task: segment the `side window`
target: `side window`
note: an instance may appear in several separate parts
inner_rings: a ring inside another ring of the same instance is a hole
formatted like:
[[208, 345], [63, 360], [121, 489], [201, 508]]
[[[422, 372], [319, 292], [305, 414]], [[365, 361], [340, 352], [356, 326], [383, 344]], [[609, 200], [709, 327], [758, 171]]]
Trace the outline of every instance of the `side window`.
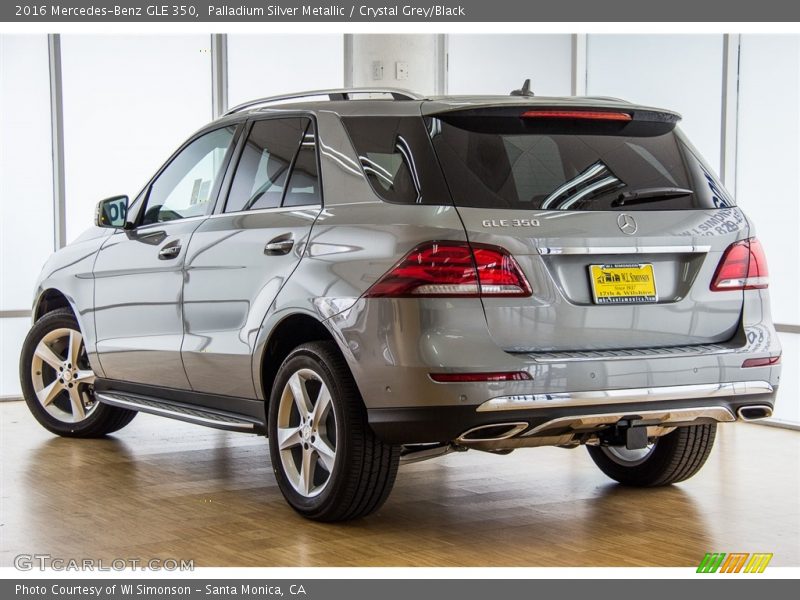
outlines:
[[212, 131], [194, 140], [175, 157], [152, 184], [147, 199], [142, 224], [148, 224], [208, 214], [211, 209], [212, 193], [221, 174], [222, 167], [235, 132], [235, 127], [227, 127]]
[[390, 203], [413, 204], [447, 205], [452, 203], [431, 145], [431, 138], [436, 122], [418, 117], [394, 117], [371, 116], [367, 117], [346, 117], [342, 119], [355, 149], [367, 180], [375, 193], [382, 199]]
[[233, 179], [224, 212], [233, 212], [319, 203], [319, 181], [317, 169], [315, 136], [311, 119], [298, 117], [261, 120], [254, 123], [249, 133]]
[[316, 137], [314, 131], [313, 124], [310, 120], [304, 119], [308, 122], [303, 134], [302, 140], [292, 171], [283, 201], [283, 206], [295, 206], [320, 204], [319, 182], [316, 152]]

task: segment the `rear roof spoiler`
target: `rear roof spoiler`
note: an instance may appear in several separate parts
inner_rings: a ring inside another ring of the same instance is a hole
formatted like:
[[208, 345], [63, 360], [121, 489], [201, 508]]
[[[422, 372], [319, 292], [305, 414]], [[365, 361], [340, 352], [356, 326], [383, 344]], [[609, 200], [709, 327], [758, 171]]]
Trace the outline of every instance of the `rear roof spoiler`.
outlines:
[[460, 102], [455, 99], [425, 101], [422, 105], [422, 114], [426, 116], [448, 115], [464, 117], [492, 116], [497, 117], [521, 117], [524, 113], [549, 112], [577, 113], [586, 112], [623, 113], [631, 116], [631, 120], [676, 124], [682, 119], [681, 115], [673, 111], [652, 107], [629, 104], [618, 100], [593, 98], [556, 99], [521, 97], [506, 98], [493, 102], [481, 101], [477, 99], [466, 99]]

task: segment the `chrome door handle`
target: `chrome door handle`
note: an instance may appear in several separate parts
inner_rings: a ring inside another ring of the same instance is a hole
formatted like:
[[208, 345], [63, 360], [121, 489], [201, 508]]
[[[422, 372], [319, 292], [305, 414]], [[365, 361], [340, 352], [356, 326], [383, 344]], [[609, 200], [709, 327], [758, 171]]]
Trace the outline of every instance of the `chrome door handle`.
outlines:
[[181, 248], [180, 244], [179, 245], [171, 246], [165, 247], [160, 250], [158, 254], [159, 259], [164, 260], [176, 258], [180, 254]]
[[285, 255], [291, 250], [294, 244], [294, 240], [290, 239], [284, 239], [282, 240], [274, 240], [266, 244], [264, 251], [265, 254], [270, 255]]

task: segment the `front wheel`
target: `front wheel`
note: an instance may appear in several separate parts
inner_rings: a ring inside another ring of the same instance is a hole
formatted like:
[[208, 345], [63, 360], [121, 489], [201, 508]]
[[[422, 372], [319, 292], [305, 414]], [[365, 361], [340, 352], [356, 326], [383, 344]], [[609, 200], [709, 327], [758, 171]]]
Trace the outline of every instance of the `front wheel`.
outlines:
[[270, 399], [268, 431], [271, 462], [280, 489], [289, 504], [300, 514], [310, 519], [331, 522], [360, 518], [377, 510], [387, 498], [393, 486], [399, 462], [399, 448], [385, 444], [376, 438], [368, 424], [364, 406], [350, 371], [333, 342], [312, 342], [298, 347], [286, 358], [277, 375]]
[[20, 359], [20, 382], [25, 400], [31, 412], [41, 425], [55, 434], [66, 437], [100, 437], [118, 430], [126, 425], [136, 416], [137, 412], [99, 403], [94, 397], [94, 385], [95, 375], [89, 363], [80, 328], [74, 316], [69, 310], [59, 309], [45, 315], [36, 322], [25, 339]]
[[716, 433], [716, 423], [693, 426], [679, 427], [667, 435], [657, 438], [645, 448], [640, 450], [629, 450], [622, 446], [587, 446], [588, 453], [597, 466], [609, 477], [625, 485], [640, 487], [652, 487], [663, 486], [689, 479], [699, 471], [706, 461], [712, 449]]

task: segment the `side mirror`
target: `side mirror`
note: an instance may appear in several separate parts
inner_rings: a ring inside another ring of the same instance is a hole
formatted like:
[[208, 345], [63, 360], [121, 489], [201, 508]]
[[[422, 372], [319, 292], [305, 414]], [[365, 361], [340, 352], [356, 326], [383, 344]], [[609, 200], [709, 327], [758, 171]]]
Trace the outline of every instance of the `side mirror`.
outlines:
[[97, 206], [95, 217], [95, 226], [107, 228], [125, 228], [129, 199], [125, 194], [120, 196], [114, 196], [100, 201]]

